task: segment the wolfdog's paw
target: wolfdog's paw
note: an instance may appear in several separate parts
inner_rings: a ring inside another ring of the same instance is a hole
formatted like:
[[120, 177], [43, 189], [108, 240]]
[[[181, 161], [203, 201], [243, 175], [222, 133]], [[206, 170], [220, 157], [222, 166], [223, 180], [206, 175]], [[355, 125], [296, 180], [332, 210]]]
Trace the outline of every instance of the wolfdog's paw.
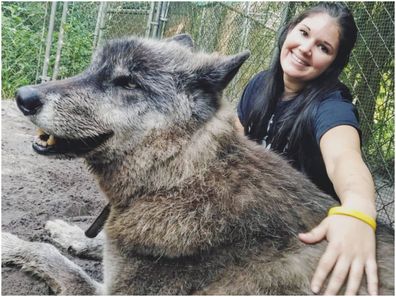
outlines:
[[[99, 248], [101, 249], [103, 239], [103, 235], [99, 234], [97, 238], [93, 239], [90, 239], [86, 237], [83, 230], [79, 227], [75, 225], [71, 225], [61, 220], [54, 220], [46, 222], [45, 228], [50, 234], [51, 239], [55, 245], [66, 250], [71, 254], [83, 257], [91, 257], [96, 258], [96, 250]], [[95, 251], [94, 253], [95, 255], [91, 255], [91, 251]]]
[[19, 262], [20, 259], [22, 254], [21, 251], [28, 246], [29, 242], [25, 241], [10, 233], [3, 232], [2, 235], [2, 240], [1, 244], [2, 250], [2, 264], [10, 264], [14, 263]]
[[86, 239], [84, 232], [81, 228], [75, 225], [71, 225], [61, 220], [55, 220], [51, 221], [47, 221], [45, 228], [50, 234], [52, 241], [57, 245], [64, 249], [73, 251], [74, 250], [78, 250], [84, 247], [84, 242]]

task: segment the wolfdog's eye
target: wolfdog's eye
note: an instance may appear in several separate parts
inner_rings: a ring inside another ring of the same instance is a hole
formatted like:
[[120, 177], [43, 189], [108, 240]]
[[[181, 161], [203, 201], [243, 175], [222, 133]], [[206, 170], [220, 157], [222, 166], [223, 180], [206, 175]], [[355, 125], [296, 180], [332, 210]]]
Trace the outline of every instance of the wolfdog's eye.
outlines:
[[126, 89], [135, 89], [137, 88], [137, 84], [136, 84], [132, 81], [130, 76], [121, 76], [112, 80], [112, 83], [116, 86], [122, 87]]

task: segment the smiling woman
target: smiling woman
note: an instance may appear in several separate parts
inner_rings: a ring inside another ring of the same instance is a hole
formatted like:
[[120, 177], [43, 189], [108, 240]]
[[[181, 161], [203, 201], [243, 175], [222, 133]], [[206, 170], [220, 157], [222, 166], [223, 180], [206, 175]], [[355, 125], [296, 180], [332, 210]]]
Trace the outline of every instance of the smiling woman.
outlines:
[[[304, 83], [317, 77], [325, 71], [331, 64], [334, 60], [338, 52], [339, 38], [338, 27], [337, 23], [333, 18], [326, 14], [318, 14], [306, 18], [293, 29], [289, 33], [282, 47], [280, 58], [281, 65], [284, 73], [285, 87], [291, 88], [290, 92], [296, 89], [301, 89]], [[298, 84], [295, 86], [290, 86], [293, 84]]]
[[[357, 36], [357, 30], [352, 14], [343, 4], [323, 2], [299, 15], [284, 28], [279, 36], [278, 47], [279, 54], [269, 70], [261, 72], [251, 79], [244, 91], [238, 106], [238, 115], [244, 131], [249, 138], [286, 157], [294, 167], [308, 176], [320, 189], [334, 197], [334, 203], [341, 202], [344, 211], [328, 217], [310, 233], [300, 234], [299, 238], [306, 243], [316, 243], [326, 238], [330, 244], [319, 262], [311, 284], [312, 292], [319, 293], [328, 275], [329, 279], [325, 294], [336, 294], [345, 282], [347, 284], [345, 294], [356, 294], [364, 272], [366, 275], [370, 294], [377, 294], [377, 281], [375, 250], [375, 234], [371, 226], [361, 219], [362, 215], [371, 219], [376, 217], [375, 205], [374, 184], [370, 173], [361, 156], [360, 147], [361, 143], [358, 116], [349, 91], [338, 79], [341, 72], [348, 62], [350, 53], [354, 46]], [[342, 214], [348, 213], [360, 214], [350, 217]]]

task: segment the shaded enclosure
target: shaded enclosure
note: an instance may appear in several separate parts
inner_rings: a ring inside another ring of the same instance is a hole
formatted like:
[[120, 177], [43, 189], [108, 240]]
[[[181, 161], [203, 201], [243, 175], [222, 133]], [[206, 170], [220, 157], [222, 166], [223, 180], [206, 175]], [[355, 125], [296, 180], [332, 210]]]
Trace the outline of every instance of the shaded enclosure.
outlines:
[[[78, 73], [89, 64], [94, 49], [106, 39], [132, 35], [161, 38], [184, 32], [191, 34], [198, 48], [207, 51], [218, 51], [225, 54], [233, 54], [248, 48], [253, 53], [226, 91], [226, 98], [236, 104], [248, 80], [257, 72], [268, 67], [272, 57], [278, 30], [294, 15], [313, 3], [298, 2], [67, 2], [7, 2], [2, 4], [2, 98], [11, 98], [18, 86], [67, 77]], [[349, 64], [340, 78], [352, 91], [355, 103], [359, 111], [363, 135], [363, 149], [364, 157], [375, 179], [376, 184], [379, 219], [393, 226], [394, 222], [394, 2], [347, 2], [348, 7], [353, 11], [359, 31], [357, 44], [354, 50]]]

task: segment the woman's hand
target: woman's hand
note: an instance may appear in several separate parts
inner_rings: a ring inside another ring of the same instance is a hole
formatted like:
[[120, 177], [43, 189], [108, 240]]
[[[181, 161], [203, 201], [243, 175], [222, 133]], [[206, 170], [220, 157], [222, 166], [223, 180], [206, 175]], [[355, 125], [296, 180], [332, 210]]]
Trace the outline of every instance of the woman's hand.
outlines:
[[316, 243], [326, 238], [328, 242], [327, 248], [320, 260], [311, 283], [311, 288], [314, 293], [319, 293], [327, 277], [329, 277], [329, 281], [326, 289], [324, 295], [333, 295], [337, 294], [343, 284], [347, 281], [345, 295], [354, 295], [358, 292], [363, 274], [366, 273], [368, 290], [369, 295], [378, 295], [378, 280], [376, 259], [375, 238], [375, 232], [369, 225], [355, 218], [342, 215], [333, 215], [323, 220], [319, 225], [307, 233], [299, 234], [299, 239], [306, 243]]

